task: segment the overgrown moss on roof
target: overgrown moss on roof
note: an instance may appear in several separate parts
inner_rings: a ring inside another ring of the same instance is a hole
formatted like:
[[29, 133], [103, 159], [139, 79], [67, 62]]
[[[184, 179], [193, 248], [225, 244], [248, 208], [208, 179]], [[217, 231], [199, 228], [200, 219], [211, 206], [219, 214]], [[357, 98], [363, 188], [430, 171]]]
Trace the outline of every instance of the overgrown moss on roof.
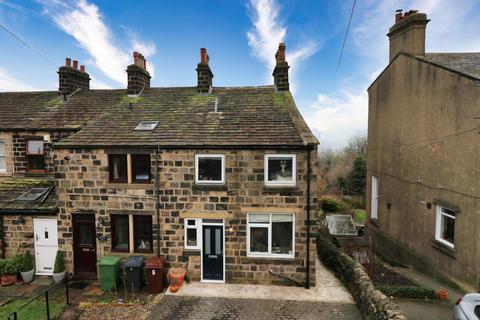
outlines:
[[25, 189], [37, 187], [49, 187], [55, 182], [51, 179], [43, 179], [23, 178], [11, 178], [6, 180], [0, 181], [0, 191], [12, 190]]
[[53, 189], [43, 202], [39, 201], [27, 201], [17, 200], [17, 198], [25, 192], [32, 188], [45, 187], [54, 187], [54, 181], [49, 178], [18, 178], [11, 178], [6, 180], [0, 181], [0, 212], [7, 212], [13, 214], [17, 211], [20, 212], [26, 211], [51, 213], [55, 211], [57, 207], [57, 197]]

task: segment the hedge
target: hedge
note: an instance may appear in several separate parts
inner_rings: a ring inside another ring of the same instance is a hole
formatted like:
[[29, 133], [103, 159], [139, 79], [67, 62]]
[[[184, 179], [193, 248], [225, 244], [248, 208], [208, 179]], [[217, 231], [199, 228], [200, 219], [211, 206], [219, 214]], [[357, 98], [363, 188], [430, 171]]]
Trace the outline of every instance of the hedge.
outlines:
[[414, 286], [398, 286], [380, 285], [376, 287], [383, 293], [388, 296], [391, 296], [399, 298], [418, 299], [424, 299], [437, 300], [436, 292], [434, 290], [422, 287]]

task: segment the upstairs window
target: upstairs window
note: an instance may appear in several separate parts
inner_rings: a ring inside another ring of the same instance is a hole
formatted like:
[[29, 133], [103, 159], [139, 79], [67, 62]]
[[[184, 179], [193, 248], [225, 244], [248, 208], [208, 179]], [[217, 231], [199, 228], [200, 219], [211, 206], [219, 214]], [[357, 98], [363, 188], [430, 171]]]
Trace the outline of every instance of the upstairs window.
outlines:
[[150, 155], [141, 155], [131, 154], [132, 172], [132, 183], [150, 183], [151, 165]]
[[196, 183], [199, 184], [221, 184], [225, 183], [225, 172], [224, 155], [209, 155], [203, 154], [205, 155], [195, 155], [195, 161]]
[[445, 245], [451, 248], [454, 248], [454, 239], [455, 229], [456, 211], [452, 210], [437, 204], [436, 222], [436, 226], [435, 239]]
[[119, 183], [128, 183], [127, 172], [127, 154], [111, 154], [107, 157], [109, 157], [109, 172], [110, 182]]
[[5, 142], [2, 140], [0, 140], [0, 173], [5, 173], [6, 171], [6, 165], [5, 146]]
[[265, 185], [272, 186], [296, 186], [296, 155], [270, 154], [265, 156]]
[[37, 140], [26, 140], [26, 145], [27, 171], [34, 172], [41, 172], [45, 171], [45, 163], [44, 144], [43, 140]]

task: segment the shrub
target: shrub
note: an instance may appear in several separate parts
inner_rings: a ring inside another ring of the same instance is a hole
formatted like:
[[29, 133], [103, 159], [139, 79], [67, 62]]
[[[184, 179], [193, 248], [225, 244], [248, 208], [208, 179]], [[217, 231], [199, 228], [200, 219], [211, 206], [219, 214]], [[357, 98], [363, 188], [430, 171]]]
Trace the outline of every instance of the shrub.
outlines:
[[365, 209], [365, 200], [363, 196], [344, 195], [342, 198], [343, 201], [348, 205], [353, 208], [358, 209]]
[[348, 210], [349, 206], [345, 203], [333, 197], [329, 196], [325, 196], [321, 198], [319, 202], [320, 206], [321, 209], [326, 212], [336, 212]]
[[7, 260], [3, 260], [1, 264], [1, 271], [0, 273], [3, 275], [7, 275], [16, 274], [18, 271], [18, 264], [16, 260], [14, 259], [5, 259]]
[[52, 272], [56, 273], [60, 273], [64, 271], [65, 271], [65, 266], [63, 257], [63, 253], [59, 251], [57, 251], [56, 258], [55, 257], [54, 271]]
[[34, 268], [33, 264], [33, 260], [31, 255], [29, 251], [26, 252], [26, 253], [21, 256], [22, 257], [21, 262], [21, 270], [22, 272], [26, 272], [31, 270]]
[[414, 286], [399, 286], [381, 285], [377, 287], [381, 292], [388, 296], [391, 296], [399, 298], [420, 299], [427, 299], [436, 300], [437, 298], [435, 291], [431, 289], [422, 287]]

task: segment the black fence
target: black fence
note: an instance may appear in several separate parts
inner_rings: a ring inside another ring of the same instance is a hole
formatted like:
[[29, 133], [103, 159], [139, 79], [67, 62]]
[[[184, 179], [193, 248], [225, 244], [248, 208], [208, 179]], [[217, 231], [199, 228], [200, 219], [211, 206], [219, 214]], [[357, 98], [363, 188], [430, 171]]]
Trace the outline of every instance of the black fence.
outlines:
[[69, 281], [70, 275], [67, 273], [64, 279], [57, 283], [52, 284], [47, 288], [38, 292], [33, 296], [28, 298], [18, 307], [14, 310], [10, 312], [7, 319], [9, 320], [40, 319], [44, 318], [48, 320], [56, 318], [63, 313], [64, 309], [70, 304], [69, 297]]

